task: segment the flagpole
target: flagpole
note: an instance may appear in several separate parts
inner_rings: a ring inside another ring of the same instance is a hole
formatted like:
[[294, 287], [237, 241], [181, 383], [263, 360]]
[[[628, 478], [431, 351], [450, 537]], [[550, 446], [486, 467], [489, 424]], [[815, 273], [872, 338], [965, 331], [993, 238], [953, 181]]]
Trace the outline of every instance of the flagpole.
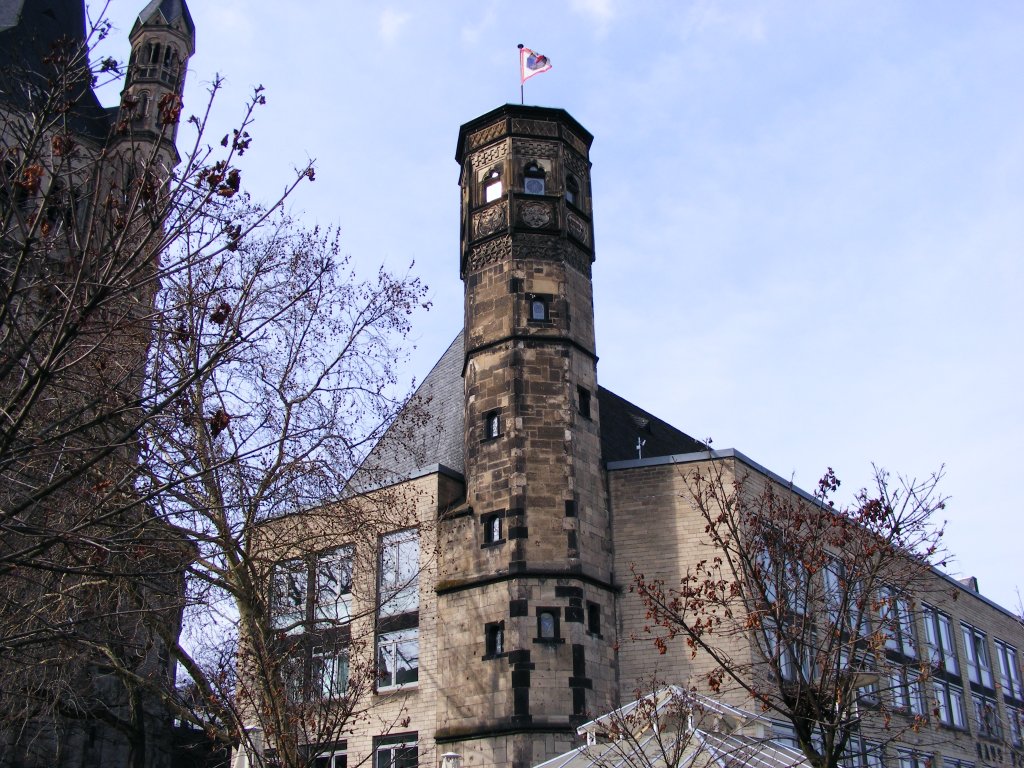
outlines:
[[524, 97], [524, 80], [522, 80], [522, 50], [525, 46], [521, 43], [517, 45], [520, 52], [519, 57], [520, 64], [521, 82], [520, 88], [521, 96], [521, 105], [524, 105], [525, 102]]

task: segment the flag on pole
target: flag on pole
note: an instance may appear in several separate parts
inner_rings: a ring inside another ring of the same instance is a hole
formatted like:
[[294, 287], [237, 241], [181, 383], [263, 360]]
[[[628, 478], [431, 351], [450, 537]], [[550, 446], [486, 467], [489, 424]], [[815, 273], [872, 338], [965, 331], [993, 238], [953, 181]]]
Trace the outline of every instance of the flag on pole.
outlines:
[[536, 52], [519, 44], [520, 53], [521, 75], [521, 84], [531, 77], [538, 74], [545, 72], [552, 68], [550, 61], [547, 57]]

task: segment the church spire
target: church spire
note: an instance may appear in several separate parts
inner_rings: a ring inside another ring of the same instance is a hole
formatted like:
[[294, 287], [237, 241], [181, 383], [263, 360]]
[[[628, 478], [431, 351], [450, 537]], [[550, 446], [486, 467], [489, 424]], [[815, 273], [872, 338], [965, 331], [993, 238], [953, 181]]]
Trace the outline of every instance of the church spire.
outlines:
[[121, 124], [130, 127], [131, 134], [137, 138], [159, 138], [173, 147], [176, 135], [187, 62], [195, 51], [195, 28], [185, 0], [151, 0], [138, 16], [129, 36], [132, 48], [124, 90], [122, 94]]

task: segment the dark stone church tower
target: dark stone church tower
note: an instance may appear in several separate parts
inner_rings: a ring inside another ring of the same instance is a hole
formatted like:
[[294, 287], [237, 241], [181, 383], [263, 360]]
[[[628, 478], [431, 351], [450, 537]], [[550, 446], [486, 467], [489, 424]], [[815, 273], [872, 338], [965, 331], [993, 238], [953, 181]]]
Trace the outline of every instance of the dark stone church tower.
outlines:
[[523, 768], [572, 745], [577, 724], [614, 706], [614, 601], [609, 520], [601, 458], [591, 266], [594, 261], [589, 152], [592, 136], [564, 110], [506, 105], [461, 126], [456, 158], [461, 165], [461, 271], [465, 292], [465, 445], [466, 507], [442, 528], [438, 615], [455, 618], [439, 628], [439, 679], [438, 742], [463, 755], [463, 765], [503, 764]]

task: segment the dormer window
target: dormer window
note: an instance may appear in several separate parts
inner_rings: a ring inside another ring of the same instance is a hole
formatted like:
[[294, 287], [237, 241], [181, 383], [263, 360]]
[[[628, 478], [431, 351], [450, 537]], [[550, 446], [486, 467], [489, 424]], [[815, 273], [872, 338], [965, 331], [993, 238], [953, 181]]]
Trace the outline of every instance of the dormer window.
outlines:
[[577, 207], [580, 207], [580, 188], [579, 183], [575, 176], [569, 175], [566, 181], [565, 198], [567, 202]]
[[503, 185], [501, 176], [501, 172], [497, 169], [493, 169], [486, 175], [484, 183], [484, 202], [489, 203], [499, 199], [503, 194]]
[[524, 167], [524, 190], [527, 194], [536, 195], [541, 195], [545, 194], [545, 170], [535, 161], [531, 161]]

